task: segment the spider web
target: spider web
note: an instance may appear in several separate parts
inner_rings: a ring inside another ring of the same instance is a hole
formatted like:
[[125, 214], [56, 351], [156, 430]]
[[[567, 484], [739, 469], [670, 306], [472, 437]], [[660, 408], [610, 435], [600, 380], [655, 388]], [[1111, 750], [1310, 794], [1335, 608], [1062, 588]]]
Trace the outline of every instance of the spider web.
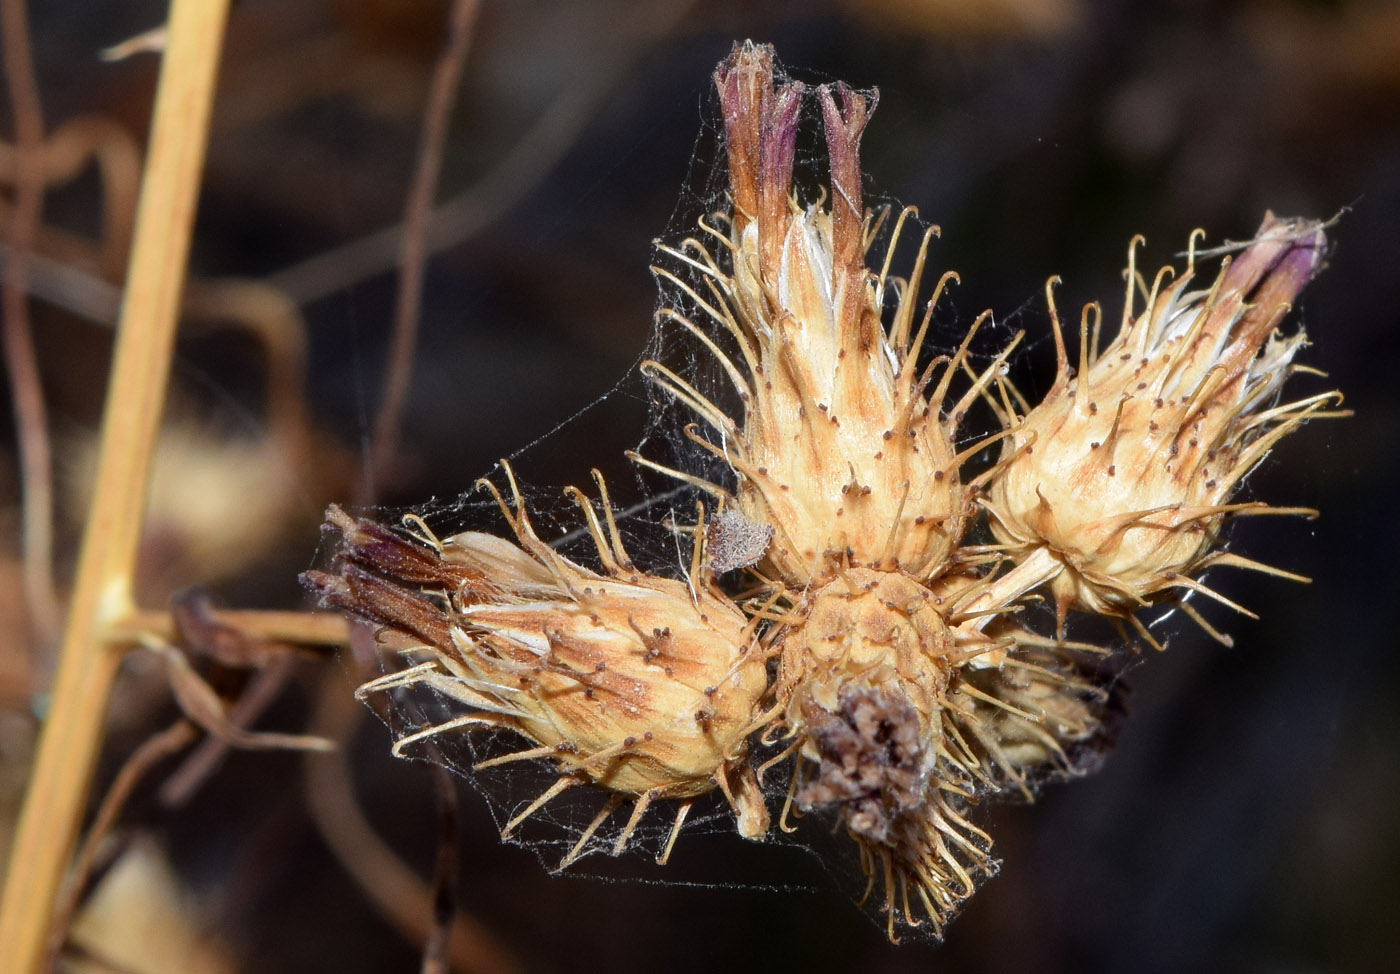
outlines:
[[[627, 374], [593, 403], [509, 457], [513, 482], [499, 466], [486, 476], [509, 502], [515, 488], [538, 536], [568, 558], [594, 571], [602, 570], [580, 506], [565, 497], [564, 486], [532, 483], [532, 468], [596, 411], [640, 405], [647, 415], [634, 451], [651, 462], [732, 491], [736, 476], [723, 459], [697, 445], [685, 429], [704, 422], [641, 373], [642, 362], [661, 362], [740, 424], [744, 406], [718, 359], [681, 324], [658, 314], [647, 346]], [[634, 826], [621, 861], [610, 856], [631, 814], [631, 801], [619, 803], [601, 823], [596, 818], [608, 805], [608, 792], [592, 786], [565, 789], [511, 830], [506, 840], [530, 850], [549, 871], [576, 851], [569, 873], [718, 886], [755, 885], [789, 889], [791, 884], [737, 883], [718, 855], [715, 876], [696, 879], [694, 869], [637, 867], [666, 850], [677, 812], [675, 802], [657, 801]], [[714, 499], [701, 489], [620, 457], [599, 456], [593, 461], [604, 474], [621, 542], [640, 570], [669, 579], [687, 578], [692, 561], [693, 533], [700, 507], [713, 514]], [[434, 735], [403, 749], [404, 756], [440, 763], [464, 778], [482, 796], [497, 826], [503, 828], [560, 780], [558, 770], [547, 761], [522, 761], [476, 771], [476, 765], [525, 749], [532, 743], [514, 732], [479, 728]], [[701, 242], [724, 270], [729, 270], [725, 248], [701, 227], [701, 219], [724, 234], [728, 197], [728, 167], [717, 96], [711, 91], [683, 190], [660, 242], [677, 248], [689, 238]], [[809, 850], [853, 898], [860, 899], [867, 882], [854, 844], [834, 832], [827, 816], [817, 814], [790, 833], [776, 826], [791, 784], [791, 761], [767, 773], [763, 787], [774, 823], [765, 839]], [[479, 484], [461, 496], [412, 508], [440, 539], [468, 530], [510, 536], [495, 496]], [[389, 728], [397, 740], [463, 716], [464, 706], [427, 686], [412, 685], [384, 693]], [[812, 96], [804, 101], [793, 182], [801, 206], [822, 205], [829, 178], [818, 103]], [[866, 206], [883, 217], [867, 258], [877, 273], [892, 246], [891, 277], [911, 268], [927, 224], [911, 214], [896, 241], [891, 238], [901, 204], [870, 192], [867, 179]], [[732, 812], [716, 791], [698, 800], [689, 811], [674, 854], [676, 861], [692, 860], [685, 847], [715, 835], [736, 838]], [[924, 357], [953, 355], [971, 318], [946, 294], [934, 308]], [[699, 326], [724, 354], [739, 358], [733, 342], [693, 295], [662, 281], [660, 302]], [[973, 349], [972, 364], [986, 363], [1005, 345], [1012, 331], [991, 319]], [[653, 258], [708, 299], [699, 272], [658, 251]], [[963, 446], [998, 428], [989, 410], [962, 425]], [[945, 262], [934, 239], [919, 301], [925, 301]], [[378, 509], [374, 518], [396, 526], [406, 510]], [[595, 504], [600, 506], [597, 484], [575, 482]], [[876, 921], [883, 899], [872, 894], [864, 906]], [[993, 461], [994, 446], [969, 464], [969, 471]], [[886, 289], [887, 313], [898, 299], [894, 287]], [[701, 431], [722, 446], [718, 430]], [[385, 668], [401, 667], [404, 661], [390, 659]], [[736, 584], [742, 572], [721, 579]]]

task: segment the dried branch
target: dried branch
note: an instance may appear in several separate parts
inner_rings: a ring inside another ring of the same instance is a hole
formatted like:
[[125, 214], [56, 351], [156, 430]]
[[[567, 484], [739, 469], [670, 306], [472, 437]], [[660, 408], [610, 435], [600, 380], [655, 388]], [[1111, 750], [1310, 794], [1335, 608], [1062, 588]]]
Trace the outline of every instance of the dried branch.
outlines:
[[[13, 183], [17, 180], [22, 156], [27, 155], [39, 168], [44, 186], [68, 183], [95, 161], [103, 189], [101, 248], [89, 264], [99, 268], [104, 277], [115, 280], [125, 271], [134, 223], [141, 173], [141, 150], [125, 126], [106, 116], [89, 114], [72, 118], [62, 123], [49, 134], [39, 153], [20, 151], [19, 147], [0, 144], [0, 180]], [[83, 239], [39, 225], [30, 244], [36, 248], [54, 247], [66, 242], [66, 251]]]
[[[328, 754], [308, 755], [305, 763], [307, 803], [312, 819], [333, 855], [382, 916], [411, 942], [423, 943], [429, 935], [429, 922], [434, 913], [432, 893], [420, 878], [382, 842], [362, 815], [351, 782], [347, 748], [343, 746]], [[452, 970], [478, 972], [482, 974], [512, 974], [522, 969], [519, 963], [488, 927], [470, 915], [458, 910], [454, 914], [448, 952]], [[364, 712], [348, 692], [340, 673], [327, 673], [312, 731], [343, 743], [351, 738]]]
[[453, 776], [444, 765], [435, 762], [430, 769], [434, 785], [434, 793], [438, 816], [439, 829], [434, 871], [433, 898], [433, 921], [424, 945], [421, 974], [449, 974], [451, 936], [456, 913], [458, 874], [458, 803]]
[[56, 914], [52, 929], [48, 967], [53, 970], [66, 941], [71, 922], [91, 883], [102, 843], [116, 825], [117, 820], [135, 788], [154, 766], [189, 746], [197, 736], [195, 728], [188, 720], [180, 719], [164, 730], [154, 734], [128, 757], [107, 791], [79, 851], [61, 904]]
[[207, 732], [226, 741], [232, 747], [251, 749], [331, 750], [334, 746], [331, 741], [319, 736], [247, 731], [231, 720], [223, 701], [214, 690], [195, 670], [180, 648], [154, 642], [148, 647], [165, 661], [168, 675], [177, 704], [187, 717]]
[[425, 237], [439, 178], [448, 124], [471, 42], [480, 0], [454, 0], [451, 10], [447, 45], [435, 66], [428, 97], [415, 170], [406, 204], [399, 260], [399, 276], [390, 353], [380, 404], [370, 443], [368, 471], [371, 482], [360, 486], [365, 501], [374, 497], [374, 483], [384, 479], [397, 453], [399, 430], [408, 390], [417, 336], [427, 249]]
[[[227, 740], [212, 736], [205, 739], [163, 783], [158, 796], [161, 805], [167, 808], [182, 807], [218, 767], [231, 745]], [[289, 657], [283, 656], [272, 661], [256, 674], [228, 711], [227, 720], [233, 726], [246, 729], [274, 702], [284, 688], [294, 668], [294, 663]]]
[[3, 280], [4, 347], [15, 409], [23, 495], [23, 541], [25, 594], [33, 632], [42, 651], [39, 672], [46, 678], [51, 665], [48, 656], [57, 642], [61, 624], [61, 611], [53, 580], [53, 504], [52, 459], [46, 410], [28, 310], [28, 262], [41, 216], [44, 184], [43, 119], [30, 48], [25, 0], [5, 0], [0, 6], [6, 81], [16, 128], [15, 203]]
[[121, 657], [107, 640], [107, 625], [131, 611], [131, 587], [154, 446], [159, 428], [227, 9], [227, 0], [177, 0], [172, 4], [169, 47], [162, 66], [122, 315], [109, 386], [95, 497], [85, 533], [54, 692], [16, 834], [0, 912], [0, 969], [17, 974], [36, 972], [43, 963], [59, 880], [71, 854], [99, 747], [106, 705]]
[[[239, 631], [248, 636], [276, 642], [318, 647], [331, 647], [343, 644], [348, 637], [348, 627], [344, 619], [335, 613], [269, 610], [212, 610], [211, 617], [220, 624]], [[177, 638], [175, 621], [169, 611], [133, 610], [111, 623], [106, 635], [112, 643], [134, 645], [148, 638], [169, 642]]]
[[[603, 67], [597, 74], [566, 87], [508, 152], [473, 185], [433, 209], [426, 233], [426, 251], [435, 253], [465, 241], [492, 224], [523, 198], [563, 157], [649, 44], [671, 32], [697, 0], [640, 0], [620, 19], [622, 40], [614, 55], [595, 58]], [[272, 275], [266, 281], [302, 304], [323, 298], [390, 269], [397, 258], [406, 227], [401, 223], [335, 247]]]

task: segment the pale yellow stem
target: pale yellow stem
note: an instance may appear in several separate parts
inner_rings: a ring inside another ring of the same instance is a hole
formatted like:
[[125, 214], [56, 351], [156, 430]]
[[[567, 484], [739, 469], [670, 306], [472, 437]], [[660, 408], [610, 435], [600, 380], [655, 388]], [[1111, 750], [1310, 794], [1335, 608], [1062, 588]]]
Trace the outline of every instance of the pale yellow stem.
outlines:
[[205, 152], [209, 115], [229, 0], [173, 0], [168, 29], [168, 45], [161, 72], [129, 270], [109, 386], [95, 496], [85, 531], [54, 691], [16, 833], [0, 908], [0, 969], [10, 974], [37, 974], [43, 962], [58, 886], [75, 844], [100, 743], [107, 702], [121, 656], [108, 641], [108, 626], [131, 612], [133, 572], [146, 501], [150, 466], [161, 415], [198, 189]]
[[[339, 646], [348, 639], [348, 625], [340, 613], [266, 610], [215, 610], [212, 615], [214, 621], [248, 636], [277, 642], [311, 646]], [[155, 637], [158, 641], [171, 642], [177, 638], [174, 622], [169, 611], [136, 610], [110, 623], [104, 632], [110, 644], [129, 645], [140, 643], [144, 637]]]
[[977, 594], [966, 603], [954, 605], [955, 615], [969, 619], [957, 628], [964, 631], [982, 631], [998, 610], [1014, 605], [1027, 593], [1051, 580], [1063, 570], [1065, 564], [1045, 546], [1040, 544], [1022, 562], [1009, 571], [979, 588]]

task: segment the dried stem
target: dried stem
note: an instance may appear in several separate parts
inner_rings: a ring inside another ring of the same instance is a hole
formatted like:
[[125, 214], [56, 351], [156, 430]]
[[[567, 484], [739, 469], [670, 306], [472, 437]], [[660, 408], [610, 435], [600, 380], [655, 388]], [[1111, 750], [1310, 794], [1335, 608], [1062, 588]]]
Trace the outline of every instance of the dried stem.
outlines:
[[89, 887], [101, 844], [115, 826], [117, 820], [135, 788], [154, 766], [185, 748], [194, 741], [198, 733], [191, 721], [181, 718], [164, 730], [152, 735], [128, 757], [106, 793], [77, 855], [68, 887], [54, 919], [50, 943], [49, 968], [53, 969], [66, 940], [73, 917]]
[[[299, 645], [332, 647], [342, 645], [348, 637], [348, 625], [337, 613], [270, 610], [213, 610], [211, 614], [214, 621], [251, 637]], [[106, 638], [113, 644], [132, 645], [149, 636], [164, 642], [174, 642], [178, 638], [173, 618], [168, 611], [132, 610], [111, 622], [105, 632]]]
[[443, 764], [434, 763], [431, 768], [438, 816], [439, 830], [434, 872], [433, 897], [433, 922], [425, 942], [421, 967], [422, 974], [449, 974], [451, 934], [455, 918], [458, 877], [458, 814], [457, 795], [452, 775]]
[[374, 498], [374, 483], [382, 480], [392, 465], [397, 451], [400, 425], [408, 391], [417, 336], [427, 249], [425, 237], [439, 178], [448, 125], [471, 42], [480, 0], [454, 0], [450, 14], [447, 44], [435, 67], [428, 97], [415, 170], [407, 199], [399, 259], [399, 276], [390, 353], [379, 409], [371, 439], [368, 469], [371, 482], [361, 486], [364, 501]]
[[[328, 672], [311, 731], [343, 743], [332, 753], [306, 756], [306, 801], [313, 820], [333, 855], [378, 911], [409, 940], [422, 943], [429, 934], [428, 919], [433, 913], [432, 894], [420, 878], [385, 845], [361, 814], [351, 781], [346, 744], [352, 737], [364, 712], [348, 692], [341, 674]], [[521, 969], [519, 963], [483, 923], [459, 910], [454, 915], [448, 952], [453, 970], [468, 970], [482, 974], [511, 974]]]
[[[45, 187], [70, 182], [94, 162], [102, 183], [101, 245], [95, 248], [86, 238], [44, 225], [41, 220], [30, 244], [42, 250], [48, 245], [56, 253], [83, 259], [87, 265], [99, 268], [104, 279], [116, 280], [126, 269], [141, 175], [141, 150], [130, 133], [118, 122], [103, 115], [82, 115], [66, 120], [46, 136], [40, 153], [35, 153]], [[23, 152], [20, 147], [0, 143], [0, 179], [10, 185], [16, 182]], [[13, 219], [12, 212], [0, 209], [7, 218]]]
[[160, 423], [227, 8], [227, 0], [175, 0], [169, 20], [169, 43], [162, 67], [128, 277], [111, 374], [93, 506], [87, 521], [53, 696], [16, 833], [0, 911], [0, 970], [17, 974], [37, 972], [43, 963], [58, 885], [75, 842], [100, 743], [107, 702], [121, 657], [107, 640], [107, 625], [131, 611], [133, 575], [154, 448]]
[[[481, 179], [432, 211], [426, 237], [427, 252], [434, 253], [467, 240], [502, 216], [560, 161], [649, 43], [670, 33], [697, 0], [640, 0], [618, 21], [624, 41], [612, 56], [596, 59], [605, 66], [596, 76], [567, 86], [509, 151]], [[388, 227], [319, 254], [271, 276], [267, 281], [302, 305], [325, 297], [391, 268], [399, 255], [405, 225]]]
[[[158, 798], [164, 808], [178, 808], [185, 804], [218, 767], [223, 757], [232, 745], [227, 739], [209, 735], [161, 785]], [[246, 730], [277, 699], [294, 670], [294, 661], [287, 655], [273, 660], [255, 675], [228, 712], [228, 722], [235, 727]]]
[[[121, 292], [119, 288], [98, 276], [39, 253], [31, 253], [29, 257], [26, 284], [31, 295], [100, 324], [115, 326], [118, 316]], [[0, 239], [0, 259], [8, 263], [16, 248], [6, 240]]]
[[23, 543], [25, 595], [36, 645], [42, 648], [37, 671], [44, 680], [49, 674], [52, 654], [61, 627], [61, 612], [53, 581], [53, 494], [51, 449], [45, 406], [27, 301], [29, 259], [41, 216], [44, 185], [43, 119], [30, 50], [26, 0], [5, 0], [0, 6], [6, 84], [13, 109], [16, 141], [15, 200], [8, 253], [3, 278], [4, 347], [15, 411], [23, 496]]

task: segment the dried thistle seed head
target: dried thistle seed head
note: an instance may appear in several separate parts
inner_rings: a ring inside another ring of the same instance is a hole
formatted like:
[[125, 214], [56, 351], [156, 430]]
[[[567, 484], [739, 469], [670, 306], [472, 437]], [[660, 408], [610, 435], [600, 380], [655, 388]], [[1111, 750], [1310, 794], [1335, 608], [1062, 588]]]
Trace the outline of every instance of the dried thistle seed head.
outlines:
[[945, 792], [948, 782], [938, 775], [941, 746], [927, 739], [925, 720], [897, 687], [843, 686], [834, 711], [811, 705], [806, 724], [815, 770], [796, 793], [796, 801], [803, 810], [834, 810], [851, 838], [859, 845], [863, 866], [872, 884], [879, 878], [884, 890], [882, 906], [890, 939], [896, 941], [896, 922], [916, 928], [928, 920], [936, 937], [974, 889], [978, 875], [992, 876], [998, 864], [990, 857], [990, 837], [966, 821]]
[[776, 698], [787, 703], [783, 723], [798, 753], [798, 778], [804, 783], [794, 796], [801, 809], [834, 811], [860, 848], [867, 873], [884, 884], [888, 930], [893, 940], [896, 922], [917, 927], [927, 915], [937, 932], [975, 888], [974, 875], [993, 872], [989, 838], [966, 822], [949, 797], [969, 794], [974, 775], [948, 738], [948, 689], [955, 676], [959, 652], [926, 587], [896, 572], [850, 568], [811, 595], [798, 609], [804, 619], [783, 635]]
[[533, 551], [557, 578], [553, 596], [533, 595], [529, 602], [488, 602], [459, 606], [452, 635], [461, 677], [514, 711], [511, 724], [539, 744], [571, 752], [561, 763], [614, 790], [634, 794], [653, 792], [664, 797], [690, 797], [710, 791], [725, 767], [741, 762], [758, 701], [767, 684], [764, 662], [747, 619], [729, 603], [703, 590], [692, 592], [684, 583], [641, 574], [599, 576], [546, 549]]
[[531, 758], [550, 758], [570, 780], [585, 780], [622, 795], [656, 798], [691, 798], [721, 787], [730, 798], [743, 833], [756, 836], [766, 830], [767, 816], [746, 760], [746, 740], [768, 682], [765, 658], [751, 622], [726, 598], [704, 587], [640, 572], [633, 567], [614, 530], [606, 535], [590, 505], [579, 495], [605, 571], [596, 573], [561, 556], [537, 537], [517, 493], [513, 510], [498, 496], [520, 544], [473, 531], [439, 542], [428, 533], [415, 543], [370, 522], [354, 521], [334, 509], [328, 523], [344, 534], [339, 576], [308, 572], [308, 581], [329, 604], [387, 628], [398, 646], [420, 639], [429, 662], [367, 684], [362, 693], [415, 685], [426, 686], [465, 708], [463, 716], [401, 738], [396, 748], [478, 725], [508, 728], [528, 738], [535, 746], [488, 763]]
[[[1329, 392], [1279, 406], [1274, 404], [1305, 336], [1283, 337], [1277, 330], [1292, 301], [1319, 270], [1326, 246], [1321, 223], [1268, 217], [1235, 261], [1227, 261], [1208, 290], [1187, 291], [1194, 277], [1194, 255], [1180, 278], [1164, 267], [1148, 290], [1130, 263], [1128, 293], [1120, 334], [1100, 353], [1090, 348], [1087, 307], [1081, 329], [1081, 359], [1077, 376], [1070, 369], [1056, 318], [1055, 331], [1059, 362], [1057, 381], [1041, 404], [1031, 409], [1005, 442], [1003, 464], [992, 482], [986, 504], [997, 539], [1016, 548], [1024, 590], [1048, 580], [1062, 618], [1068, 609], [1122, 616], [1177, 589], [1202, 587], [1189, 577], [1215, 562], [1251, 563], [1211, 552], [1225, 519], [1231, 515], [1306, 512], [1227, 502], [1236, 486], [1279, 440], [1325, 408], [1337, 395]], [[1131, 297], [1137, 287], [1147, 294], [1147, 308], [1134, 320]]]
[[[934, 305], [952, 274], [943, 275], [921, 317], [916, 311], [931, 227], [907, 282], [888, 277], [895, 243], [913, 211], [899, 213], [878, 275], [866, 263], [878, 220], [863, 210], [858, 146], [876, 100], [839, 84], [809, 91], [777, 74], [771, 48], [744, 43], [716, 71], [728, 147], [731, 211], [700, 223], [701, 237], [659, 247], [666, 298], [657, 325], [682, 328], [711, 355], [735, 390], [733, 411], [660, 361], [643, 362], [642, 373], [698, 419], [684, 434], [734, 474], [729, 486], [634, 455], [633, 459], [720, 498], [720, 516], [694, 526], [695, 554], [685, 582], [638, 572], [624, 551], [603, 492], [604, 519], [577, 492], [602, 564], [598, 572], [569, 561], [538, 539], [512, 481], [513, 505], [496, 493], [516, 540], [471, 532], [440, 542], [422, 525], [415, 541], [333, 510], [328, 522], [345, 537], [338, 571], [305, 576], [325, 601], [384, 627], [380, 638], [427, 660], [360, 689], [423, 686], [462, 706], [463, 716], [417, 731], [395, 747], [479, 724], [516, 731], [534, 746], [483, 763], [549, 759], [561, 777], [506, 825], [507, 832], [568, 786], [589, 781], [613, 793], [564, 861], [575, 859], [625, 796], [636, 799], [619, 851], [654, 797], [680, 799], [676, 829], [695, 795], [722, 788], [746, 836], [763, 834], [768, 816], [746, 738], [788, 745], [767, 763], [793, 762], [785, 812], [826, 812], [855, 842], [893, 941], [897, 928], [930, 926], [937, 936], [982, 878], [997, 871], [989, 837], [966, 818], [979, 801], [1033, 795], [1041, 781], [1090, 771], [1116, 731], [1117, 678], [1106, 649], [1036, 634], [1019, 614], [1048, 583], [1062, 622], [1070, 607], [1121, 617], [1179, 587], [1206, 590], [1189, 576], [1215, 563], [1262, 567], [1212, 549], [1227, 516], [1285, 510], [1228, 502], [1232, 489], [1281, 437], [1322, 412], [1335, 393], [1274, 405], [1304, 337], [1277, 334], [1284, 310], [1320, 266], [1325, 240], [1320, 223], [1271, 218], [1206, 290], [1189, 291], [1196, 254], [1179, 280], [1164, 271], [1149, 289], [1129, 262], [1129, 299], [1118, 335], [1101, 354], [1085, 313], [1077, 374], [1054, 318], [1059, 375], [1045, 400], [1034, 408], [1007, 386], [988, 396], [1009, 348], [952, 405], [946, 402], [953, 374], [965, 371], [976, 320], [956, 354], [918, 365]], [[963, 412], [979, 397], [1001, 404], [1006, 445], [1000, 463], [964, 484], [959, 469], [987, 440], [960, 454], [953, 447]], [[806, 95], [818, 101], [830, 164], [829, 188], [808, 204], [793, 189], [796, 131]], [[714, 575], [754, 566], [739, 606], [717, 586]], [[1000, 544], [963, 544], [979, 500]], [[1147, 310], [1134, 318], [1131, 298], [1140, 288]]]
[[787, 703], [783, 723], [798, 756], [793, 798], [799, 809], [834, 813], [860, 849], [871, 883], [882, 883], [888, 934], [928, 922], [936, 936], [973, 892], [978, 878], [996, 872], [990, 837], [966, 820], [967, 805], [986, 796], [1032, 799], [1041, 781], [1090, 771], [1114, 735], [1114, 695], [1093, 684], [1099, 647], [1036, 636], [981, 603], [996, 593], [994, 581], [967, 569], [926, 584], [893, 572], [851, 568], [808, 597], [794, 609], [799, 619], [782, 634], [777, 699]]
[[[745, 518], [775, 529], [765, 563], [773, 573], [796, 586], [826, 579], [840, 564], [890, 568], [925, 577], [939, 572], [962, 535], [970, 511], [952, 439], [956, 423], [940, 416], [949, 381], [961, 359], [949, 362], [931, 396], [932, 367], [920, 371], [918, 360], [929, 318], [916, 327], [915, 310], [930, 229], [908, 284], [874, 276], [865, 264], [870, 221], [862, 206], [859, 142], [876, 100], [841, 85], [818, 88], [830, 164], [830, 207], [801, 205], [792, 190], [793, 159], [803, 85], [775, 79], [772, 49], [745, 43], [716, 72], [727, 140], [732, 200], [727, 270], [696, 240], [660, 250], [703, 274], [700, 291], [662, 267], [656, 271], [680, 301], [701, 308], [723, 332], [720, 343], [672, 307], [660, 313], [694, 333], [720, 360], [745, 408], [739, 423], [659, 362], [645, 363], [645, 372], [716, 431], [718, 443], [691, 436], [725, 461], [737, 476], [734, 505]], [[886, 283], [899, 289], [899, 306], [888, 331], [881, 319]], [[719, 347], [724, 342], [737, 349], [733, 357]]]
[[809, 701], [804, 718], [811, 747], [819, 761], [815, 775], [797, 791], [796, 800], [801, 808], [810, 809], [836, 804], [841, 807], [847, 829], [854, 835], [873, 842], [887, 842], [894, 822], [923, 804], [931, 764], [920, 732], [922, 723], [913, 707], [900, 693], [860, 686], [843, 686], [838, 692], [837, 707], [832, 712]]
[[1021, 630], [1002, 629], [1001, 635], [1018, 643], [1000, 668], [961, 667], [949, 691], [949, 716], [959, 729], [959, 739], [968, 742], [976, 762], [966, 761], [971, 774], [992, 794], [1017, 795], [1029, 801], [1043, 781], [1083, 774], [1095, 769], [1116, 738], [1121, 710], [1121, 685], [1111, 679], [1102, 666], [1087, 662], [1088, 653], [1059, 645], [1033, 645], [1047, 642]]

